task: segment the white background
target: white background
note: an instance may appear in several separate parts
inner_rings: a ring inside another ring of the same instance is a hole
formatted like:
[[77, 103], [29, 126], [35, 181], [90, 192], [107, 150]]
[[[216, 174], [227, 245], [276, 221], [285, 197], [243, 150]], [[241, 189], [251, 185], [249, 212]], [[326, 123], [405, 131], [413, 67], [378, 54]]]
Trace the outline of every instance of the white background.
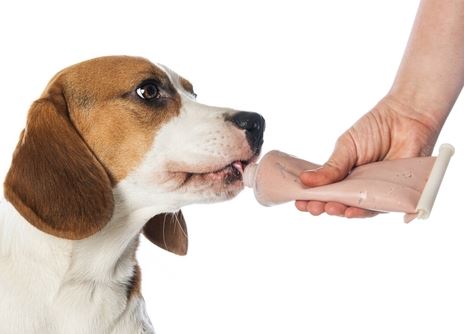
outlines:
[[[271, 1], [209, 1], [165, 1], [100, 2], [4, 1], [0, 4], [0, 175], [3, 179], [30, 103], [39, 96], [49, 79], [61, 68], [92, 57], [115, 54], [139, 55], [167, 65], [193, 82], [200, 102], [263, 113], [267, 121], [264, 152], [276, 148], [321, 164], [330, 154], [336, 138], [386, 93], [395, 75], [415, 14], [418, 1], [391, 0]], [[185, 257], [174, 256], [143, 240], [138, 253], [143, 273], [143, 292], [152, 321], [159, 334], [190, 333], [206, 334], [231, 333], [262, 334], [287, 333], [464, 333], [464, 253], [462, 205], [464, 134], [463, 102], [461, 98], [446, 124], [438, 141], [454, 143], [457, 152], [451, 163], [431, 218], [405, 225], [400, 214], [389, 214], [366, 220], [349, 220], [325, 216], [315, 217], [298, 212], [291, 203], [273, 208], [260, 207], [254, 200], [250, 191], [245, 191], [232, 201], [220, 204], [191, 206], [184, 209], [190, 236], [189, 254]]]

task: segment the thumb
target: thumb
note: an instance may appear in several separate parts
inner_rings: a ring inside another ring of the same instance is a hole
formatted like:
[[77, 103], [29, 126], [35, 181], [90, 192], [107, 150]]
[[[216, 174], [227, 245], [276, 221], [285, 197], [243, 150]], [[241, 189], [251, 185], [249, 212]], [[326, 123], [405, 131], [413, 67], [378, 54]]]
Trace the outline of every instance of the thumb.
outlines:
[[305, 171], [300, 174], [300, 179], [303, 184], [310, 187], [320, 186], [337, 182], [345, 178], [349, 173], [355, 164], [355, 158], [356, 154], [345, 145], [341, 145], [341, 141], [339, 141], [336, 146], [334, 151], [328, 161], [321, 167], [313, 170]]
[[320, 186], [337, 182], [343, 179], [348, 174], [348, 170], [346, 173], [345, 171], [333, 166], [327, 163], [321, 167], [317, 169], [313, 170], [305, 171], [300, 174], [300, 179], [305, 186], [311, 187]]

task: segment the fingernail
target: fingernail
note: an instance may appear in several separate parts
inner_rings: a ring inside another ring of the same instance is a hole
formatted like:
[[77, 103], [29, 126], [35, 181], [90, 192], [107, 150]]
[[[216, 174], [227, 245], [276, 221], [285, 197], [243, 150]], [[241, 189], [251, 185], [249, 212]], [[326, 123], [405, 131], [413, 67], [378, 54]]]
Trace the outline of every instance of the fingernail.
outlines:
[[312, 169], [305, 170], [301, 173], [312, 173], [316, 172], [322, 168], [323, 167], [319, 167]]

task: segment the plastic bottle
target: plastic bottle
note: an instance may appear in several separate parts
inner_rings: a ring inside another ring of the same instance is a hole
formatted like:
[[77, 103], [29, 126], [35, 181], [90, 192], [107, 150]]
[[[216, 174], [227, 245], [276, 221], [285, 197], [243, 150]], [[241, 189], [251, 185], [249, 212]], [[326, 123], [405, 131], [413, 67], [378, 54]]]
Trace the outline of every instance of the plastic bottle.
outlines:
[[263, 156], [259, 164], [250, 164], [245, 168], [243, 178], [245, 186], [253, 188], [255, 196], [259, 203], [265, 206], [270, 206], [296, 200], [312, 200], [338, 202], [347, 205], [382, 212], [406, 212], [405, 221], [413, 220], [417, 215], [421, 218], [427, 218], [431, 210], [442, 179], [450, 159], [454, 152], [454, 148], [450, 144], [445, 144], [440, 147], [440, 153], [438, 157], [420, 157], [376, 162], [357, 167], [342, 181], [328, 185], [310, 188], [305, 187], [299, 180], [299, 176], [303, 171], [319, 168], [319, 165], [300, 159], [279, 151], [271, 151]]

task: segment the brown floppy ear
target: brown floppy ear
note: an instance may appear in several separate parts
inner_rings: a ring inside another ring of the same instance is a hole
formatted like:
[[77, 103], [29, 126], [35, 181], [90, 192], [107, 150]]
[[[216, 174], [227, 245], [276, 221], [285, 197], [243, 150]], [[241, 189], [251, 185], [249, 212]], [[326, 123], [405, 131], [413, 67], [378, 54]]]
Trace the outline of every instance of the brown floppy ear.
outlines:
[[100, 230], [110, 220], [113, 210], [113, 200], [111, 184], [109, 176], [82, 139], [70, 120], [66, 102], [61, 86], [55, 83], [46, 92], [41, 99], [34, 102], [29, 111], [25, 130], [21, 134], [19, 142], [14, 152], [11, 166], [5, 180], [4, 187], [5, 196], [25, 219], [42, 231], [58, 237], [69, 239], [82, 239], [91, 235]]
[[145, 237], [156, 245], [168, 251], [178, 255], [186, 255], [188, 247], [188, 238], [185, 220], [181, 211], [174, 213], [165, 213], [154, 216], [148, 221], [143, 230]]

